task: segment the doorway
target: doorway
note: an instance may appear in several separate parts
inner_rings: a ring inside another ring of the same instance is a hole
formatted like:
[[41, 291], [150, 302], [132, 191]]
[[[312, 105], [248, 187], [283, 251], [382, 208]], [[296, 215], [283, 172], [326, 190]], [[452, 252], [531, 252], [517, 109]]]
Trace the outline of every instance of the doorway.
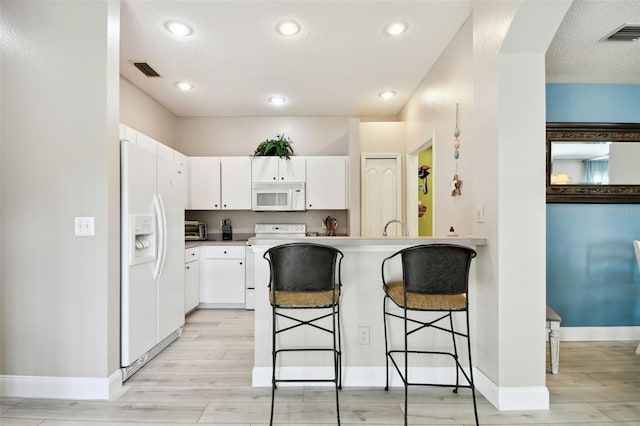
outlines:
[[[432, 236], [436, 221], [436, 215], [433, 207], [435, 198], [437, 180], [434, 171], [437, 166], [435, 159], [436, 148], [435, 143], [435, 133], [431, 131], [420, 139], [412, 148], [407, 151], [406, 194], [407, 225], [411, 235]], [[423, 166], [428, 166], [428, 174], [419, 172]], [[416, 183], [416, 171], [418, 174]], [[420, 216], [421, 210], [423, 214]]]

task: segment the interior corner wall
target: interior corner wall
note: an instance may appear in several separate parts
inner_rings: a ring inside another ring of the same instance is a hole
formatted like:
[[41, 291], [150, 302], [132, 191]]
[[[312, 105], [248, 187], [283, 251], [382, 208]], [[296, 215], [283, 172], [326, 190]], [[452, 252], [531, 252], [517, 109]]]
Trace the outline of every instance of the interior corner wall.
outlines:
[[[117, 81], [119, 57], [119, 3], [109, 1], [73, 2], [2, 2], [1, 113], [1, 225], [2, 245], [1, 250], [0, 393], [11, 396], [107, 398], [109, 379], [119, 372], [119, 317], [113, 313], [119, 312], [119, 211], [116, 195], [119, 191], [118, 152], [118, 98]], [[74, 217], [95, 217], [95, 237], [74, 237]], [[65, 394], [58, 389], [43, 394], [52, 383], [71, 391]], [[86, 385], [95, 385], [96, 394], [89, 394]]]
[[176, 129], [177, 117], [153, 98], [133, 84], [123, 76], [120, 76], [120, 122], [170, 147], [179, 151], [179, 145], [176, 136]]
[[[477, 141], [473, 133], [473, 22], [470, 16], [463, 24], [448, 46], [425, 77], [400, 113], [400, 120], [406, 124], [407, 132], [405, 153], [409, 150], [428, 134], [433, 133], [433, 161], [435, 170], [432, 182], [433, 206], [435, 219], [433, 235], [446, 235], [452, 225], [459, 235], [472, 234], [471, 209], [473, 197], [474, 152]], [[450, 182], [456, 173], [462, 181], [461, 196], [451, 197]], [[457, 161], [454, 157], [454, 131], [456, 127], [456, 103], [458, 105], [459, 149], [460, 156]]]

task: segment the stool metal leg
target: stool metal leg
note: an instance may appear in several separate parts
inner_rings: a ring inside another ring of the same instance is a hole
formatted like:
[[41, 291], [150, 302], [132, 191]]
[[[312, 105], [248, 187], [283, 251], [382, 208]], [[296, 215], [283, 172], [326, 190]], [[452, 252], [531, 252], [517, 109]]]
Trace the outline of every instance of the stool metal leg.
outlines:
[[388, 358], [389, 356], [387, 338], [387, 324], [386, 303], [388, 298], [386, 295], [383, 299], [383, 316], [384, 332], [385, 346], [386, 376], [386, 380], [385, 391], [389, 391], [389, 360]]
[[275, 307], [272, 307], [272, 384], [271, 401], [270, 420], [269, 424], [273, 425], [274, 406], [276, 383], [276, 358], [277, 354], [276, 349], [276, 320]]
[[449, 318], [451, 334], [454, 352], [454, 358], [456, 365], [456, 383], [455, 387], [453, 391], [454, 393], [458, 393], [459, 385], [459, 372], [461, 367], [459, 363], [457, 348], [455, 332], [453, 321], [453, 316], [450, 310], [449, 312]]
[[473, 371], [472, 362], [470, 330], [469, 317], [469, 313], [468, 308], [465, 312], [466, 319], [467, 333], [467, 344], [469, 363], [469, 372], [470, 384], [472, 395], [474, 411], [475, 420], [476, 426], [479, 426], [478, 414], [476, 400], [475, 385], [473, 375]]
[[407, 317], [406, 298], [405, 294], [404, 320], [404, 356], [405, 360], [404, 365], [405, 365], [404, 378], [404, 425], [407, 426], [408, 424], [408, 386], [409, 382], [408, 371], [408, 330]]

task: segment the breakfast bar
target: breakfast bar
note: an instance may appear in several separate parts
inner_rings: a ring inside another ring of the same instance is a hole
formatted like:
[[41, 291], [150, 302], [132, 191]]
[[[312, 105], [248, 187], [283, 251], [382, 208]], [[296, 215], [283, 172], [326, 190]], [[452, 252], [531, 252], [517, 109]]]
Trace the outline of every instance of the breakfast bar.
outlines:
[[[455, 244], [475, 248], [486, 244], [486, 238], [470, 236], [446, 237], [394, 237], [384, 238], [331, 236], [327, 237], [305, 237], [293, 238], [257, 237], [249, 239], [247, 251], [247, 280], [252, 282], [255, 287], [255, 355], [252, 386], [271, 386], [271, 334], [272, 320], [271, 307], [268, 300], [269, 266], [263, 255], [271, 247], [282, 244], [300, 242], [323, 244], [339, 249], [344, 255], [341, 265], [341, 299], [340, 306], [342, 345], [342, 368], [343, 386], [385, 386], [385, 354], [382, 306], [384, 294], [382, 287], [381, 272], [382, 261], [401, 249], [422, 244]], [[278, 373], [280, 377], [293, 377], [316, 378], [331, 375], [332, 361], [331, 356], [315, 353], [296, 354], [279, 358]], [[455, 370], [449, 359], [432, 359], [428, 358], [417, 363], [411, 369], [412, 377], [434, 382], [450, 382]], [[322, 334], [307, 330], [298, 333], [294, 329], [288, 337], [280, 336], [279, 345], [290, 343], [310, 343], [331, 342]], [[472, 262], [469, 281], [469, 299], [472, 337], [476, 322], [475, 297], [477, 290], [474, 264]], [[448, 347], [451, 343], [450, 338], [435, 335], [425, 334], [427, 341], [410, 341], [412, 347]], [[404, 339], [402, 321], [393, 321], [389, 327], [391, 345], [398, 348]], [[397, 257], [387, 264], [386, 277], [401, 278], [401, 260]], [[391, 374], [390, 386], [401, 386], [400, 378]], [[465, 330], [463, 317], [455, 319], [457, 328]], [[462, 347], [460, 358], [466, 360], [466, 353]], [[423, 311], [422, 315], [432, 315]]]

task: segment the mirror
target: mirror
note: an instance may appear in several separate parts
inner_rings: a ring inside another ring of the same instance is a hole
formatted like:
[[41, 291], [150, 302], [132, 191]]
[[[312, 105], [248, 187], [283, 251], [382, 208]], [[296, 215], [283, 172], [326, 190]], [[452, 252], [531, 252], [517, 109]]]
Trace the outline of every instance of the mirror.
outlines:
[[640, 203], [640, 124], [594, 123], [547, 123], [546, 138], [547, 166], [547, 202], [608, 203]]

